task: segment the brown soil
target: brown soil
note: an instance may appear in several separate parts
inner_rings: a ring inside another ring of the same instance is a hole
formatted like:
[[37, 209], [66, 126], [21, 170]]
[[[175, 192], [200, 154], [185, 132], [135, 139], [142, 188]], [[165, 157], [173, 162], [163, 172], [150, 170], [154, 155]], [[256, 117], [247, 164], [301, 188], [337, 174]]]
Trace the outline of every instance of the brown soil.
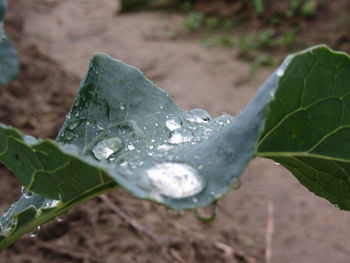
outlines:
[[[52, 222], [44, 225], [36, 238], [23, 237], [0, 255], [0, 262], [30, 263], [53, 262], [122, 262], [265, 262], [264, 256], [266, 247], [265, 237], [268, 218], [267, 204], [273, 207], [274, 232], [272, 236], [272, 262], [345, 263], [350, 262], [350, 214], [339, 210], [306, 190], [289, 172], [267, 160], [255, 160], [249, 166], [242, 177], [242, 187], [237, 191], [232, 191], [220, 201], [218, 217], [209, 224], [200, 223], [190, 211], [180, 216], [169, 212], [166, 208], [134, 198], [121, 189], [109, 193], [108, 197], [131, 218], [155, 234], [163, 243], [157, 243], [146, 235], [136, 231], [125, 222], [100, 198], [93, 199], [73, 209], [62, 222]], [[196, 41], [184, 40], [171, 41], [166, 37], [169, 29], [184, 18], [180, 15], [167, 15], [156, 13], [143, 13], [114, 16], [117, 2], [113, 0], [60, 0], [11, 0], [6, 20], [7, 30], [19, 51], [21, 62], [21, 76], [17, 81], [0, 89], [0, 122], [13, 125], [30, 134], [41, 137], [55, 137], [69, 109], [80, 80], [93, 53], [100, 51], [138, 67], [151, 79], [174, 96], [177, 103], [184, 108], [202, 107], [207, 109], [215, 116], [224, 111], [235, 114], [245, 106], [270, 72], [266, 70], [260, 70], [253, 80], [249, 79], [249, 65], [237, 60], [235, 50], [216, 48], [209, 50], [200, 47]], [[0, 167], [0, 209], [4, 209], [19, 196], [20, 187], [15, 178], [4, 167]]]

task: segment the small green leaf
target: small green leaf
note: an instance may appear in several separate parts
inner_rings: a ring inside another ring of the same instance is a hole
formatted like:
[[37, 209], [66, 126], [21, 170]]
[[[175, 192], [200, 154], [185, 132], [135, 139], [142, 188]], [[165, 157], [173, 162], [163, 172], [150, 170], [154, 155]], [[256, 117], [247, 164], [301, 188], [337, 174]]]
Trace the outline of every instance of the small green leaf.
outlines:
[[350, 135], [350, 58], [346, 54], [332, 51], [327, 48], [321, 46], [296, 55], [281, 80], [276, 94], [267, 111], [265, 128], [261, 136], [257, 149], [258, 156], [270, 158], [281, 164], [291, 171], [298, 179], [304, 185], [312, 192], [327, 199], [334, 204], [345, 210], [350, 210], [350, 147], [348, 143]]
[[19, 69], [19, 65], [17, 53], [12, 44], [10, 40], [6, 35], [3, 28], [3, 18], [6, 12], [7, 4], [7, 0], [0, 0], [0, 84], [5, 84], [10, 82], [18, 76]]

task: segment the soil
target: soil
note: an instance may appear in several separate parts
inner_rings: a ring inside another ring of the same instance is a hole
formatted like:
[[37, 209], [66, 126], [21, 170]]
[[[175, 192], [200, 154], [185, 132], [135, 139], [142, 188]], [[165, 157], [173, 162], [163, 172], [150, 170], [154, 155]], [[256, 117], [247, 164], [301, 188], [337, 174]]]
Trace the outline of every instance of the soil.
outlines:
[[[161, 206], [134, 198], [122, 189], [107, 193], [108, 198], [132, 219], [153, 233], [162, 242], [157, 242], [144, 233], [134, 229], [117, 215], [108, 203], [98, 197], [71, 210], [62, 221], [45, 224], [36, 238], [24, 236], [0, 255], [0, 262], [28, 263], [55, 262], [81, 262], [85, 263], [132, 262], [265, 262], [267, 224], [273, 225], [271, 249], [272, 255], [271, 262], [346, 263], [350, 261], [350, 213], [342, 211], [308, 191], [286, 170], [270, 161], [261, 159], [252, 161], [242, 176], [242, 185], [238, 191], [230, 191], [219, 203], [219, 212], [215, 220], [208, 224], [200, 222], [191, 211], [178, 215]], [[114, 0], [60, 0], [10, 0], [5, 23], [7, 31], [19, 52], [21, 63], [21, 75], [18, 80], [0, 89], [0, 122], [12, 125], [33, 136], [54, 138], [63, 122], [91, 57], [96, 52], [104, 52], [139, 68], [158, 85], [173, 95], [177, 104], [186, 109], [197, 107], [206, 108], [215, 116], [224, 111], [236, 115], [249, 101], [271, 71], [265, 69], [258, 71], [253, 80], [249, 78], [250, 65], [237, 59], [237, 50], [217, 47], [209, 50], [200, 46], [197, 41], [187, 39], [169, 40], [166, 33], [174, 24], [182, 21], [183, 17], [178, 14], [146, 13], [115, 15], [118, 2]], [[20, 186], [14, 176], [1, 165], [0, 190], [0, 209], [3, 210], [20, 196]]]

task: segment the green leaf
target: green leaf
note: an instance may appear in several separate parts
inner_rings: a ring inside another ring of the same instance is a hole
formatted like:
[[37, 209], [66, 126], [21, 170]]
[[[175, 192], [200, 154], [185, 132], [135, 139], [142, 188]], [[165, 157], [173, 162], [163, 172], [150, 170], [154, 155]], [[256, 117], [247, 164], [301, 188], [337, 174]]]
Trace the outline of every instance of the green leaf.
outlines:
[[334, 53], [323, 45], [288, 57], [281, 66], [265, 83], [242, 113], [235, 117], [225, 115], [212, 119], [206, 111], [198, 109], [185, 111], [176, 106], [169, 94], [158, 88], [137, 69], [115, 60], [104, 54], [98, 54], [94, 56], [65, 122], [55, 142], [51, 140], [39, 140], [24, 135], [12, 127], [0, 125], [0, 160], [14, 172], [26, 189], [35, 193], [30, 197], [25, 195], [7, 211], [1, 219], [0, 251], [36, 226], [51, 220], [79, 203], [121, 185], [138, 198], [152, 200], [174, 209], [194, 209], [214, 202], [226, 193], [236, 182], [250, 160], [257, 155], [274, 159], [288, 168], [311, 190], [337, 204], [344, 209], [348, 209], [347, 188], [347, 148], [345, 142], [348, 118], [347, 99], [348, 57], [341, 53]]
[[3, 18], [6, 12], [7, 4], [6, 0], [0, 0], [0, 84], [5, 84], [10, 82], [18, 76], [19, 69], [19, 65], [17, 53], [12, 44], [10, 40], [6, 35], [3, 28]]
[[258, 156], [270, 158], [281, 164], [291, 171], [303, 185], [316, 194], [325, 198], [342, 209], [350, 211], [350, 146], [348, 142], [350, 137], [350, 58], [346, 54], [329, 50], [327, 47], [322, 46], [296, 55], [281, 80], [274, 99], [271, 103], [266, 114], [266, 123], [257, 148]]
[[[274, 76], [242, 114], [235, 118], [225, 115], [212, 119], [206, 111], [197, 109], [187, 112], [176, 106], [168, 94], [158, 88], [137, 69], [111, 58], [104, 54], [96, 54], [91, 61], [89, 70], [79, 90], [67, 119], [56, 141], [65, 144], [70, 143], [79, 147], [81, 156], [100, 157], [99, 150], [104, 143], [106, 156], [100, 163], [109, 168], [109, 174], [122, 186], [139, 198], [150, 199], [175, 209], [191, 209], [209, 204], [227, 192], [243, 170], [254, 153], [254, 149], [263, 120], [264, 107], [270, 100], [270, 94], [276, 86], [269, 84], [276, 83], [278, 78]], [[122, 140], [122, 145], [111, 151], [106, 145], [110, 139]], [[174, 177], [183, 179], [173, 183]], [[157, 178], [159, 172], [164, 175], [161, 179]]]

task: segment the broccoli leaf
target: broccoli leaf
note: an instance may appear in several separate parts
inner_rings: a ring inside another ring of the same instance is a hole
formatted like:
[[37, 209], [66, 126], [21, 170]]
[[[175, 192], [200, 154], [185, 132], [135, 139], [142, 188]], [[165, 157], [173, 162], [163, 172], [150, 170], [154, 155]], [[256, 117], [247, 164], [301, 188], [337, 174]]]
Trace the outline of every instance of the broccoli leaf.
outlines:
[[272, 159], [289, 169], [297, 178], [303, 184], [311, 191], [345, 210], [350, 210], [350, 146], [348, 142], [350, 135], [350, 59], [346, 54], [332, 51], [325, 47], [319, 47], [308, 51], [294, 57], [292, 62], [281, 79], [278, 89], [266, 115], [266, 124], [258, 145], [257, 150], [259, 156]]
[[[67, 118], [56, 140], [40, 140], [24, 135], [14, 128], [0, 125], [0, 161], [10, 168], [19, 179], [26, 190], [23, 196], [7, 210], [1, 219], [0, 250], [13, 243], [16, 239], [36, 226], [51, 220], [81, 202], [119, 186], [125, 188], [136, 197], [151, 200], [174, 209], [193, 209], [212, 203], [224, 195], [235, 183], [250, 160], [256, 156], [270, 158], [284, 165], [310, 190], [338, 205], [343, 209], [349, 210], [347, 164], [349, 156], [345, 142], [348, 118], [347, 101], [348, 90], [347, 77], [349, 57], [342, 53], [335, 53], [323, 45], [289, 56], [260, 89], [242, 113], [235, 117], [226, 114], [212, 119], [207, 111], [201, 109], [183, 110], [175, 105], [170, 95], [158, 88], [137, 69], [103, 54], [97, 54], [92, 59]], [[36, 193], [28, 196], [28, 192]]]

